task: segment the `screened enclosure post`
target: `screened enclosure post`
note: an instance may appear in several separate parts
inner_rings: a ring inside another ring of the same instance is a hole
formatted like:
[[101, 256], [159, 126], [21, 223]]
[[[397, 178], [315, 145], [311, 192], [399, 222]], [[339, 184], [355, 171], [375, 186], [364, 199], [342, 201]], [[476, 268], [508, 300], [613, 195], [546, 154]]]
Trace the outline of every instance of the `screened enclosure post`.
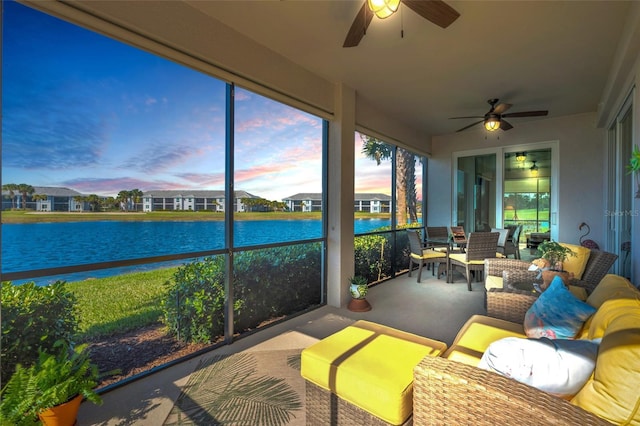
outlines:
[[234, 199], [235, 195], [234, 186], [234, 100], [235, 86], [232, 84], [226, 84], [226, 118], [225, 122], [226, 128], [226, 149], [225, 158], [226, 162], [225, 173], [226, 188], [225, 195], [225, 247], [227, 251], [225, 257], [224, 292], [225, 290], [224, 313], [224, 337], [225, 343], [231, 343], [233, 339], [233, 333], [234, 315], [233, 308], [234, 304], [233, 291], [233, 272], [234, 264], [233, 241]]

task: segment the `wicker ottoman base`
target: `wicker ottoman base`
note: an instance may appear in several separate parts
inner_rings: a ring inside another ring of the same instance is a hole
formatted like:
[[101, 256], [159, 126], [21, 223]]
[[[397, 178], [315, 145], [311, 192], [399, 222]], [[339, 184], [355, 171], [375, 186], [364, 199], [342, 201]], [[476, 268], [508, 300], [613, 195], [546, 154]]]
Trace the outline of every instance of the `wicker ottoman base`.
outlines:
[[[333, 426], [342, 425], [347, 425], [351, 426], [355, 425], [388, 426], [389, 424], [381, 419], [338, 397], [334, 394], [306, 380], [305, 379], [306, 389], [306, 424], [310, 426], [329, 425]], [[411, 417], [402, 425], [413, 425], [412, 417]]]

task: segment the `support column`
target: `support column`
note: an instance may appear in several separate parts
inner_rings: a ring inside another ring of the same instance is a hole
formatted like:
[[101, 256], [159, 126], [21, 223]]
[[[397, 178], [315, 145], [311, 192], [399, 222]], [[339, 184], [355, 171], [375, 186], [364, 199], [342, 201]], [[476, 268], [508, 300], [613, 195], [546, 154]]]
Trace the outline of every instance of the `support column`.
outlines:
[[354, 274], [354, 149], [355, 127], [355, 90], [343, 85], [337, 85], [335, 96], [335, 119], [329, 124], [328, 147], [328, 169], [327, 218], [328, 222], [327, 251], [327, 304], [338, 308], [346, 306], [350, 299], [348, 278]]

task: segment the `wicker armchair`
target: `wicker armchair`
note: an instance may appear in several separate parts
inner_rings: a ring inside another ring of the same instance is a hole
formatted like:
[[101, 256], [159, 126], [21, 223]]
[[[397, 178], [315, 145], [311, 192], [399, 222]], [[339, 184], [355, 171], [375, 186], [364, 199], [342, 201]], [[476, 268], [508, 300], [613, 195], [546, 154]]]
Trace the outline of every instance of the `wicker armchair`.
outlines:
[[413, 422], [417, 425], [439, 424], [463, 425], [467, 424], [492, 426], [496, 424], [534, 426], [551, 424], [572, 426], [577, 425], [611, 425], [608, 422], [564, 400], [500, 375], [440, 357], [425, 357], [414, 370]]

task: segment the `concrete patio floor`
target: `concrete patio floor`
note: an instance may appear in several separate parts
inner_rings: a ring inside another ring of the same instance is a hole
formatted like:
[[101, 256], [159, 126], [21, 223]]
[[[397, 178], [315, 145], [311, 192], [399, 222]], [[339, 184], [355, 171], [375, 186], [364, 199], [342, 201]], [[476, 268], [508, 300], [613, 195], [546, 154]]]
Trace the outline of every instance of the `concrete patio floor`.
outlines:
[[326, 306], [284, 322], [267, 328], [219, 349], [159, 371], [103, 394], [103, 405], [97, 406], [86, 402], [82, 404], [78, 418], [78, 425], [162, 425], [184, 385], [195, 368], [200, 358], [218, 354], [227, 354], [256, 349], [286, 349], [303, 348], [347, 326], [356, 320], [364, 319], [445, 342], [450, 345], [460, 328], [471, 315], [487, 313], [484, 307], [484, 282], [472, 282], [473, 291], [469, 292], [464, 277], [456, 271], [453, 284], [447, 284], [444, 279], [437, 280], [430, 272], [424, 269], [421, 282], [417, 283], [417, 270], [409, 277], [407, 273], [371, 288], [367, 297], [373, 308], [370, 312], [358, 313], [345, 309]]

